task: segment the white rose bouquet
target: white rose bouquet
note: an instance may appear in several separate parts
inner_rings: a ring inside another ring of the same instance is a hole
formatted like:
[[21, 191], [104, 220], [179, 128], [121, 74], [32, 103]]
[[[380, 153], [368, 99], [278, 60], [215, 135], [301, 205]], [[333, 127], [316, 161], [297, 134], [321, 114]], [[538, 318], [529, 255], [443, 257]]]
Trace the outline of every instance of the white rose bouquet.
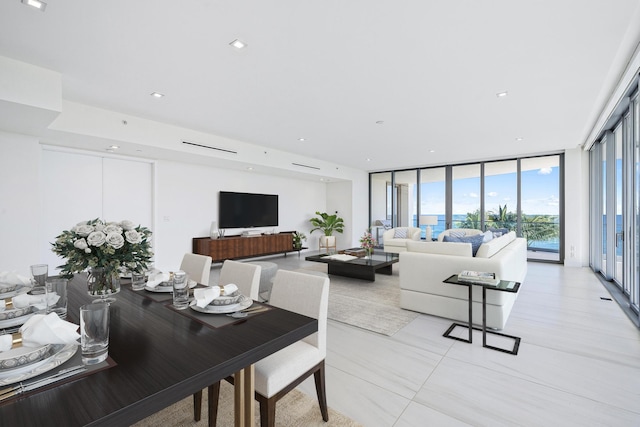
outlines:
[[81, 222], [69, 230], [63, 231], [52, 245], [53, 252], [66, 259], [66, 264], [60, 265], [62, 277], [71, 278], [76, 273], [95, 268], [101, 268], [109, 275], [115, 275], [122, 268], [140, 272], [147, 268], [153, 255], [150, 244], [150, 239], [152, 234], [150, 230], [127, 220], [117, 223], [113, 222], [107, 223], [99, 219]]

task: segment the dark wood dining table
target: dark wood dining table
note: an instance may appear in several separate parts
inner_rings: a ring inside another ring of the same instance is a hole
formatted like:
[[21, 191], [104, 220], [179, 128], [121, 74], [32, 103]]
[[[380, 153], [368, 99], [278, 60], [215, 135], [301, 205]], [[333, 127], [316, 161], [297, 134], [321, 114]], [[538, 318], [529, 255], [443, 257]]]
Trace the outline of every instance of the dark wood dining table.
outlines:
[[[156, 301], [145, 291], [134, 291], [123, 281], [122, 289], [116, 296], [117, 301], [111, 304], [109, 355], [116, 365], [16, 400], [0, 405], [0, 426], [122, 426], [129, 425], [157, 412], [230, 375], [237, 374], [246, 380], [235, 381], [236, 425], [253, 425], [253, 363], [317, 331], [317, 320], [281, 309], [275, 308], [221, 327], [214, 328], [172, 309], [169, 302]], [[76, 275], [69, 284], [68, 301], [68, 321], [78, 323], [79, 306], [93, 301], [86, 291], [86, 276]]]

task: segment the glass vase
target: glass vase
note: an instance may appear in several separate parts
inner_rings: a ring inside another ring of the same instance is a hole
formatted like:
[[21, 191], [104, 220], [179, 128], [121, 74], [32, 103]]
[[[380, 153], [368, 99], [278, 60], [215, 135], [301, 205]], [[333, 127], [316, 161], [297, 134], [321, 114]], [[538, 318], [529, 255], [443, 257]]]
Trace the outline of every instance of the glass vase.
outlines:
[[90, 296], [96, 298], [95, 302], [102, 302], [111, 303], [116, 301], [114, 295], [120, 291], [120, 281], [118, 272], [109, 270], [101, 267], [89, 268], [89, 273], [87, 281], [88, 293]]

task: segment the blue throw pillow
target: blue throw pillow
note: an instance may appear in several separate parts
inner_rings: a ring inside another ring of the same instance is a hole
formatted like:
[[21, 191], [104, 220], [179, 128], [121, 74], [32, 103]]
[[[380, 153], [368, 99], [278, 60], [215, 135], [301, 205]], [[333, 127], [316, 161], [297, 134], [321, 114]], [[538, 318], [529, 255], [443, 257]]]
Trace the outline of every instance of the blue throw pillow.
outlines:
[[509, 229], [505, 228], [489, 228], [490, 229], [487, 231], [491, 231], [493, 233], [493, 237], [496, 238], [509, 233]]
[[472, 255], [475, 257], [478, 250], [481, 245], [482, 245], [484, 237], [482, 233], [477, 235], [461, 237], [445, 236], [444, 235], [443, 242], [456, 242], [471, 243], [472, 249]]

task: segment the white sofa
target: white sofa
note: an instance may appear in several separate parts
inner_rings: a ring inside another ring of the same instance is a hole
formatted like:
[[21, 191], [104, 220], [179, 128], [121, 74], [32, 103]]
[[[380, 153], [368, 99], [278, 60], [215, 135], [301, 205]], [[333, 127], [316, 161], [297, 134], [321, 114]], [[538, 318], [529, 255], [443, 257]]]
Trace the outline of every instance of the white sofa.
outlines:
[[[445, 242], [410, 242], [406, 244], [406, 251], [399, 254], [400, 287], [401, 291], [400, 300], [401, 308], [464, 322], [468, 322], [468, 287], [443, 283], [445, 279], [464, 270], [492, 272], [501, 279], [523, 282], [527, 271], [527, 246], [526, 239], [516, 237], [514, 231], [480, 245], [476, 255], [472, 256], [471, 243]], [[517, 297], [517, 293], [502, 292], [487, 290], [487, 327], [495, 329], [503, 329]], [[473, 285], [472, 297], [473, 303], [473, 323], [480, 325], [482, 321], [482, 287]]]
[[[384, 250], [385, 252], [398, 253], [406, 251], [406, 244], [410, 241], [419, 241], [421, 237], [421, 229], [414, 227], [399, 227], [386, 230], [383, 234]], [[406, 237], [402, 238], [396, 237], [399, 233], [406, 232]]]

